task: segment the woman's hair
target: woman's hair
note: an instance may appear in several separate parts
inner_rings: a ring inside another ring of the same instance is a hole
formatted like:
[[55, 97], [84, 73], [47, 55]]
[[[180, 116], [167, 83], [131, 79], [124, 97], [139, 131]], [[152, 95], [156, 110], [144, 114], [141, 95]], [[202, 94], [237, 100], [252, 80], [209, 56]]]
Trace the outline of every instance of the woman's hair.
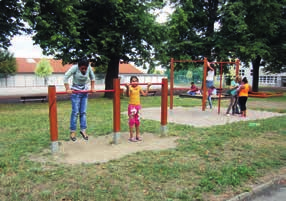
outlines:
[[131, 83], [133, 79], [136, 79], [138, 82], [139, 80], [137, 76], [132, 76], [130, 77], [130, 81]]
[[210, 67], [215, 68], [215, 65], [213, 63], [209, 65], [212, 66]]
[[241, 81], [241, 77], [240, 76], [236, 76], [235, 79], [236, 81], [240, 82]]
[[248, 81], [246, 77], [245, 76], [242, 80], [242, 82], [247, 83], [248, 83]]
[[89, 66], [89, 62], [86, 57], [81, 58], [78, 62], [78, 67], [84, 66], [88, 67]]

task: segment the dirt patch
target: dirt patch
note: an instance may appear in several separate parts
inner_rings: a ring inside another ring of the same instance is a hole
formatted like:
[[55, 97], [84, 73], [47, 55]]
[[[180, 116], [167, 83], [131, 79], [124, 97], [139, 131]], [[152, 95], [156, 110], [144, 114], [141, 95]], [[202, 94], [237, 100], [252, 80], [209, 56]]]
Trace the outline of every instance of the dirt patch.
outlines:
[[51, 150], [44, 150], [41, 154], [37, 155], [32, 155], [30, 158], [31, 160], [39, 162], [52, 162], [70, 164], [93, 163], [102, 163], [117, 159], [133, 153], [149, 150], [161, 150], [168, 149], [176, 147], [176, 142], [177, 137], [161, 137], [153, 134], [147, 133], [142, 134], [143, 140], [136, 142], [128, 142], [129, 133], [120, 133], [119, 144], [113, 144], [113, 134], [105, 136], [101, 136], [97, 137], [90, 136], [88, 141], [83, 140], [78, 135], [78, 139], [74, 142], [70, 141], [60, 141], [59, 151], [51, 155]]

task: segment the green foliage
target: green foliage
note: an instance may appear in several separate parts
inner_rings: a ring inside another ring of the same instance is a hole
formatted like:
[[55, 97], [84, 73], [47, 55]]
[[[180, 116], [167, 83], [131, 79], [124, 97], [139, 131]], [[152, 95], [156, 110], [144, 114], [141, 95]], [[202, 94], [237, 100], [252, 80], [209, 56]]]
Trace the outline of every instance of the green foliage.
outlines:
[[53, 70], [53, 69], [49, 61], [50, 60], [44, 59], [42, 59], [37, 65], [36, 69], [35, 70], [35, 74], [40, 77], [47, 77], [52, 74]]
[[0, 19], [1, 23], [0, 34], [0, 48], [2, 48], [7, 49], [11, 44], [10, 39], [14, 36], [18, 34], [21, 34], [26, 32], [29, 33], [30, 31], [25, 25], [22, 19], [23, 12], [25, 3], [23, 1], [17, 0], [11, 1], [13, 0], [1, 0], [0, 3]]
[[186, 76], [188, 79], [192, 79], [193, 75], [192, 71], [188, 70]]
[[[171, 57], [177, 60], [201, 60], [206, 57], [211, 61], [233, 61], [237, 58], [246, 63], [252, 62], [253, 68], [253, 91], [258, 91], [258, 86], [259, 68], [262, 64], [268, 72], [282, 72], [286, 63], [285, 57], [286, 47], [285, 35], [286, 23], [285, 0], [266, 1], [245, 1], [241, 0], [237, 1], [230, 0], [226, 1], [208, 0], [200, 0], [196, 1], [186, 0], [171, 0], [176, 9], [171, 16], [171, 20], [167, 24], [167, 30], [169, 38], [162, 42], [162, 47], [157, 50], [156, 58], [159, 59], [164, 67], [169, 68], [169, 62]], [[183, 64], [176, 65], [177, 70], [185, 68]], [[224, 74], [228, 72], [228, 67], [224, 64], [223, 69]]]
[[49, 0], [41, 1], [33, 1], [27, 0], [26, 16], [36, 33], [33, 39], [44, 49], [44, 53], [50, 55], [56, 55], [57, 58], [62, 58], [65, 62], [69, 62], [82, 56], [87, 55], [99, 62], [105, 61], [111, 59], [110, 55], [117, 55], [124, 60], [126, 55], [134, 61], [138, 54], [144, 59], [148, 59], [150, 52], [153, 43], [160, 39], [159, 25], [155, 23], [155, 16], [147, 12], [156, 7], [162, 7], [160, 1], [141, 2], [136, 0], [124, 1], [102, 1], [96, 0], [79, 2], [75, 0], [71, 1], [61, 1], [61, 2]]
[[285, 0], [263, 1], [230, 1], [221, 8], [221, 26], [218, 39], [219, 43], [224, 45], [217, 46], [216, 51], [218, 52], [225, 51], [230, 51], [243, 62], [252, 62], [253, 68], [253, 85], [252, 87], [253, 91], [258, 91], [258, 85], [259, 69], [261, 65], [265, 65], [267, 70], [274, 72], [280, 72], [286, 63], [284, 55], [286, 51], [285, 46], [286, 42], [285, 37], [285, 24], [286, 20], [285, 11]]
[[256, 173], [254, 168], [250, 167], [246, 164], [231, 164], [223, 166], [219, 171], [218, 169], [217, 171], [214, 166], [208, 167], [208, 169], [202, 174], [204, 175], [199, 184], [199, 187], [201, 191], [208, 191], [206, 192], [212, 191], [219, 192], [223, 186], [235, 186], [240, 185], [243, 181], [247, 181], [250, 178], [254, 177]]
[[[219, 1], [213, 0], [204, 1], [204, 0], [193, 1], [189, 0], [174, 0], [170, 2], [175, 3], [176, 9], [171, 16], [171, 20], [167, 23], [168, 29], [168, 34], [169, 38], [162, 44], [162, 49], [160, 49], [161, 53], [157, 55], [160, 60], [165, 67], [169, 67], [167, 63], [171, 57], [175, 58], [177, 60], [201, 60], [205, 57], [212, 61], [214, 58], [218, 58], [216, 54], [212, 54], [212, 50], [216, 43], [214, 39], [216, 34], [214, 27], [215, 23], [218, 19], [217, 13], [220, 5]], [[177, 69], [182, 68], [180, 64]]]
[[[183, 69], [182, 70], [178, 64], [175, 65], [174, 78], [174, 82], [180, 84], [185, 84], [189, 85], [191, 81], [194, 81], [195, 83], [199, 83], [202, 81], [203, 75], [203, 66], [201, 65], [195, 65], [191, 63], [184, 63], [181, 67], [185, 64], [185, 68]], [[170, 77], [170, 69], [167, 69], [166, 73], [168, 76], [169, 79]]]
[[7, 76], [12, 74], [16, 72], [17, 67], [16, 64], [16, 60], [12, 54], [6, 50], [1, 50], [0, 48], [0, 78], [3, 77], [7, 77]]
[[112, 79], [118, 77], [119, 60], [129, 61], [133, 61], [138, 65], [151, 60], [152, 56], [152, 48], [158, 44], [165, 32], [162, 31], [162, 26], [155, 22], [155, 16], [148, 11], [164, 6], [160, 0], [146, 1], [133, 0], [125, 1], [116, 1], [94, 0], [87, 1], [67, 0], [62, 1], [46, 0], [27, 0], [25, 16], [36, 33], [33, 37], [35, 43], [40, 45], [43, 50], [44, 54], [55, 56], [58, 59], [62, 59], [64, 63], [74, 61], [83, 56], [87, 55], [93, 63], [93, 66], [98, 66], [107, 67], [106, 74], [106, 89], [112, 89]]

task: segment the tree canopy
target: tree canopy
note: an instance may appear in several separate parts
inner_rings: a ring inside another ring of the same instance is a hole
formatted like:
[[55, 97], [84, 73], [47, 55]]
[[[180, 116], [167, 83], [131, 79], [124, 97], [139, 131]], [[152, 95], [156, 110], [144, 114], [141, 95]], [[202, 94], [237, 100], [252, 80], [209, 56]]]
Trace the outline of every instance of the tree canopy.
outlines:
[[13, 54], [12, 54], [6, 50], [0, 50], [0, 78], [2, 77], [6, 77], [15, 73], [16, 71], [17, 66], [16, 65], [16, 59], [15, 59]]
[[0, 3], [0, 48], [8, 49], [7, 48], [11, 45], [11, 41], [10, 43], [12, 37], [18, 34], [29, 33], [29, 30], [25, 25], [23, 21], [22, 14], [23, 16], [24, 5], [21, 1], [17, 0], [1, 0]]
[[279, 72], [282, 70], [282, 66], [286, 64], [285, 59], [282, 54], [286, 52], [285, 45], [286, 45], [285, 30], [285, 6], [286, 0], [256, 1], [233, 0], [228, 2], [222, 7], [221, 20], [220, 40], [231, 42], [233, 44], [226, 49], [235, 53], [235, 56], [246, 63], [251, 62], [253, 69], [253, 80], [252, 87], [253, 91], [258, 91], [259, 69], [261, 65], [264, 65], [273, 72]]
[[163, 34], [161, 30], [161, 25], [155, 22], [155, 17], [149, 11], [154, 8], [164, 6], [159, 0], [149, 1], [145, 0], [96, 0], [85, 1], [69, 0], [64, 1], [54, 0], [40, 0], [42, 1], [27, 0], [26, 7], [27, 5], [26, 16], [35, 33], [33, 37], [36, 43], [40, 45], [43, 50], [44, 54], [53, 55], [57, 58], [61, 58], [65, 62], [69, 62], [85, 55], [86, 55], [97, 65], [104, 63], [108, 64], [106, 79], [106, 89], [112, 88], [112, 79], [118, 77], [118, 68], [120, 59], [126, 61], [130, 60], [141, 63], [150, 59], [152, 55], [152, 48], [160, 41]]
[[50, 77], [51, 73], [52, 75], [53, 69], [50, 63], [47, 59], [41, 59], [39, 63], [37, 65], [35, 70], [35, 74], [40, 77], [43, 77], [45, 80], [45, 86], [47, 83], [47, 79], [49, 75]]
[[[158, 50], [157, 58], [167, 66], [169, 58], [201, 60], [206, 57], [211, 61], [228, 61], [237, 58], [246, 63], [252, 62], [253, 70], [253, 90], [258, 92], [258, 85], [259, 69], [261, 65], [264, 65], [266, 70], [273, 72], [280, 72], [286, 64], [285, 59], [286, 42], [285, 31], [285, 8], [286, 0], [260, 1], [230, 0], [221, 1], [217, 0], [200, 0], [196, 1], [188, 0], [172, 0], [173, 4], [176, 8], [175, 12], [172, 14], [171, 19], [167, 24], [169, 38], [162, 44], [162, 48]], [[187, 64], [177, 64], [176, 68], [181, 69], [185, 69]]]
[[[1, 28], [0, 32], [1, 40], [0, 48], [9, 46], [11, 36], [27, 31], [22, 20], [23, 17], [34, 31], [33, 39], [43, 50], [43, 54], [52, 55], [57, 59], [61, 59], [66, 63], [76, 61], [83, 56], [88, 56], [93, 65], [100, 66], [107, 66], [106, 81], [106, 89], [112, 89], [112, 79], [118, 77], [119, 60], [134, 61], [140, 65], [149, 63], [151, 67], [150, 73], [158, 59], [166, 67], [169, 63], [171, 57], [178, 59], [185, 59], [202, 60], [205, 56], [211, 61], [226, 61], [237, 58], [246, 63], [251, 62], [253, 67], [253, 90], [258, 92], [258, 83], [259, 69], [262, 64], [265, 70], [272, 72], [281, 72], [286, 63], [285, 55], [286, 51], [286, 14], [285, 10], [286, 0], [247, 1], [243, 0], [226, 0], [222, 1], [216, 0], [169, 0], [176, 9], [170, 18], [171, 20], [165, 24], [156, 23], [155, 18], [150, 11], [156, 8], [161, 8], [166, 4], [159, 0], [91, 0], [87, 1], [77, 0], [36, 0], [16, 1], [2, 0], [0, 4]], [[179, 64], [179, 68], [186, 69], [186, 64]]]

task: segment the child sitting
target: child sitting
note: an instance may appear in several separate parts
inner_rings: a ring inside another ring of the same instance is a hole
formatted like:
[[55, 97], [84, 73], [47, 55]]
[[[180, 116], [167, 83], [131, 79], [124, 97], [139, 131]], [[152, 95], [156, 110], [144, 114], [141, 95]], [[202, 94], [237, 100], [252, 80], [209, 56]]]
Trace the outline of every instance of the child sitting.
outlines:
[[187, 91], [188, 94], [193, 96], [197, 94], [200, 94], [200, 90], [199, 89], [194, 83], [195, 82], [191, 82], [191, 85], [190, 90]]

